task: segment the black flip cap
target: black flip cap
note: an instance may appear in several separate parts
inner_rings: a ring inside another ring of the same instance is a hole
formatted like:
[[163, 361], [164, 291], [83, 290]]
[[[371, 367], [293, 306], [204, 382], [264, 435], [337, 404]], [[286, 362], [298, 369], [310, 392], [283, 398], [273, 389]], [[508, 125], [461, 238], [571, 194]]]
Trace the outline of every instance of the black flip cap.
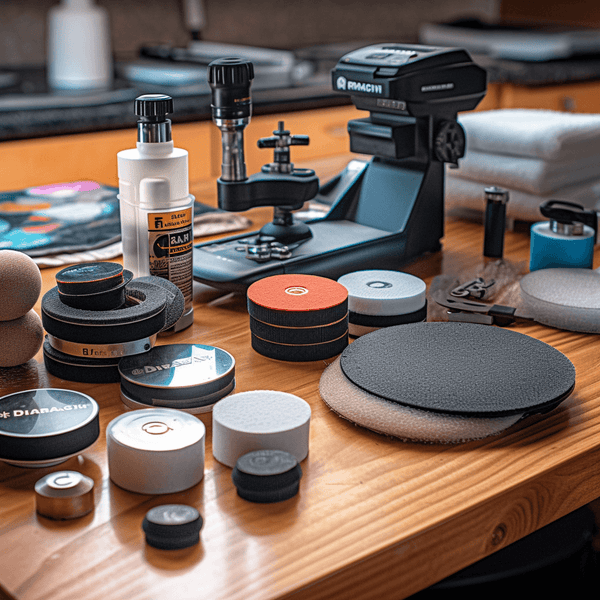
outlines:
[[254, 77], [253, 63], [245, 59], [235, 58], [223, 58], [211, 62], [208, 67], [208, 82], [212, 91], [212, 108], [213, 118], [230, 119], [246, 118], [251, 116], [252, 108], [250, 92], [251, 81]]
[[298, 494], [300, 480], [302, 476], [302, 470], [295, 457], [290, 453], [278, 450], [271, 450], [265, 449], [248, 453], [239, 458], [232, 472], [232, 479], [237, 489], [239, 496], [248, 501], [259, 503], [272, 503], [286, 500]]
[[186, 505], [173, 504], [157, 506], [148, 511], [142, 523], [142, 528], [146, 535], [146, 542], [151, 546], [158, 549], [171, 550], [187, 548], [199, 543], [199, 533], [203, 524], [203, 520], [196, 508]]

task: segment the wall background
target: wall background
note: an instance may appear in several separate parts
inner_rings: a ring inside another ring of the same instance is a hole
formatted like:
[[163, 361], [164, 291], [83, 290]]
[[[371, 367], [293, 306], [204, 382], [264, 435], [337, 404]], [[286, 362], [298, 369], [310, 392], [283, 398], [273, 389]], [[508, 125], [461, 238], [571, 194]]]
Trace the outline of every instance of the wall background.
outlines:
[[[465, 16], [475, 16], [490, 21], [498, 19], [500, 0], [297, 0], [293, 3], [279, 0], [204, 0], [207, 25], [202, 37], [207, 40], [279, 48], [296, 48], [325, 43], [353, 41], [358, 40], [416, 42], [420, 22], [445, 21]], [[184, 46], [189, 39], [183, 16], [183, 0], [98, 0], [98, 4], [107, 8], [110, 15], [114, 54], [119, 58], [135, 56], [140, 45], [161, 43]], [[0, 0], [0, 66], [39, 65], [45, 62], [45, 35], [47, 10], [59, 0]]]

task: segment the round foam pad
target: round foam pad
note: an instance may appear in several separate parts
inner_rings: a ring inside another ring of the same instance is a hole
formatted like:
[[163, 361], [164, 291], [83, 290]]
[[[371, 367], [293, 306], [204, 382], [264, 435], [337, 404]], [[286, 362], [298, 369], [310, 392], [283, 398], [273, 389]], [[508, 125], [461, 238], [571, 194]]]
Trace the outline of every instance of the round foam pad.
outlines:
[[136, 279], [137, 282], [142, 282], [154, 285], [159, 287], [166, 293], [167, 298], [166, 322], [163, 331], [171, 328], [180, 318], [183, 314], [185, 306], [185, 298], [182, 292], [175, 284], [168, 280], [160, 277], [152, 276], [145, 276]]
[[347, 317], [342, 319], [336, 323], [329, 325], [314, 327], [287, 327], [275, 326], [267, 324], [250, 317], [250, 328], [253, 334], [259, 338], [268, 342], [272, 342], [278, 344], [319, 344], [335, 340], [346, 334], [348, 329]]
[[285, 344], [272, 342], [262, 339], [253, 332], [251, 335], [251, 344], [253, 349], [257, 352], [269, 358], [290, 362], [304, 362], [320, 360], [324, 360], [336, 356], [345, 349], [348, 344], [348, 329], [337, 339], [321, 343], [305, 344]]
[[349, 311], [363, 315], [384, 316], [402, 315], [419, 311], [425, 306], [426, 298], [426, 284], [419, 278], [409, 274], [396, 271], [382, 270], [364, 270], [347, 274], [338, 279], [338, 282], [348, 289], [348, 305]]
[[553, 268], [537, 270], [524, 276], [520, 281], [521, 297], [524, 306], [539, 323], [566, 330], [589, 333], [600, 333], [600, 273], [589, 269], [566, 269]]
[[123, 266], [117, 263], [107, 262], [96, 262], [92, 263], [82, 263], [70, 266], [63, 269], [57, 273], [55, 278], [59, 292], [70, 295], [82, 295], [93, 294], [107, 291], [120, 285], [123, 281]]
[[519, 420], [522, 415], [513, 415], [502, 417], [479, 418], [437, 413], [413, 408], [372, 395], [358, 387], [346, 378], [340, 366], [340, 357], [324, 371], [320, 381], [320, 394], [323, 400], [335, 413], [348, 420], [373, 431], [409, 441], [418, 441], [432, 443], [456, 443], [482, 438], [499, 433]]
[[300, 480], [302, 476], [302, 470], [295, 456], [287, 452], [276, 450], [258, 450], [244, 455], [239, 458], [232, 472], [232, 480], [237, 489], [239, 496], [249, 501], [261, 503], [269, 503], [283, 501], [293, 497], [298, 493]]
[[483, 417], [529, 414], [551, 410], [572, 392], [575, 384], [575, 368], [569, 359], [556, 349], [534, 338], [510, 330], [468, 323], [432, 322], [404, 325], [379, 330], [358, 339], [345, 350], [341, 357], [341, 367], [346, 377], [356, 385], [373, 395], [419, 409], [457, 415]]
[[142, 524], [142, 528], [145, 533], [147, 545], [164, 550], [173, 550], [191, 547], [199, 543], [199, 534], [203, 524], [203, 519], [197, 510], [193, 506], [172, 504], [154, 507], [147, 512]]
[[60, 298], [63, 303], [73, 308], [96, 311], [117, 309], [124, 305], [126, 300], [125, 289], [133, 277], [133, 273], [125, 269], [120, 277], [121, 282], [109, 289], [87, 294], [67, 294], [62, 292], [59, 286], [57, 286]]
[[167, 302], [165, 291], [158, 286], [134, 279], [126, 288], [127, 297], [135, 299], [124, 307], [106, 311], [94, 311], [77, 309], [67, 306], [61, 301], [56, 287], [48, 291], [42, 298], [42, 321], [47, 333], [62, 340], [80, 343], [104, 344], [126, 342], [152, 336], [164, 328]]
[[35, 356], [42, 344], [44, 335], [41, 319], [34, 310], [31, 310], [22, 317], [8, 321], [0, 321], [0, 367], [12, 367], [20, 365], [26, 362]]
[[213, 409], [213, 455], [220, 462], [233, 468], [240, 457], [252, 451], [266, 449], [286, 451], [294, 455], [299, 462], [306, 458], [308, 451], [311, 410], [309, 404], [299, 397], [285, 392], [260, 390], [234, 394], [219, 401]]
[[61, 352], [52, 347], [48, 340], [45, 340], [43, 346], [44, 363], [47, 371], [53, 375], [62, 379], [70, 381], [89, 383], [114, 383], [120, 381], [120, 376], [118, 366], [121, 357], [107, 358], [100, 359], [96, 358], [90, 358], [68, 355]]
[[252, 284], [247, 291], [249, 315], [264, 323], [286, 327], [307, 327], [327, 325], [337, 322], [347, 314], [347, 290], [340, 284], [332, 280], [318, 276], [298, 274], [268, 276]]
[[32, 309], [41, 293], [42, 279], [39, 268], [31, 258], [22, 252], [10, 250], [0, 250], [0, 295], [2, 299], [0, 306], [0, 321], [8, 321], [22, 317]]

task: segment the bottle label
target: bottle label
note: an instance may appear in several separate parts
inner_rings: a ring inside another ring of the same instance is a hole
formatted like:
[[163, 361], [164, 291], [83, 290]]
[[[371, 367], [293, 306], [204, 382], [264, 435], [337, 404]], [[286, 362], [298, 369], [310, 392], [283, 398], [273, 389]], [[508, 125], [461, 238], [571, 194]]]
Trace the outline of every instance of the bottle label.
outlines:
[[148, 213], [149, 259], [149, 269], [151, 275], [167, 279], [176, 285], [184, 295], [186, 309], [191, 306], [193, 298], [193, 210], [191, 207], [178, 210]]

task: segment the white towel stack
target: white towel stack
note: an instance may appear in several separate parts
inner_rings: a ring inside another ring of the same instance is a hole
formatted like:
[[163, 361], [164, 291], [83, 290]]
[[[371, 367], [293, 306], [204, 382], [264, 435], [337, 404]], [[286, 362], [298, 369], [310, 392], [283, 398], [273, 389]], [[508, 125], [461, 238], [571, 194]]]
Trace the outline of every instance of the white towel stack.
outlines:
[[485, 210], [484, 187], [494, 185], [507, 189], [511, 195], [507, 208], [507, 217], [531, 221], [543, 220], [538, 205], [549, 199], [565, 200], [579, 203], [588, 208], [600, 209], [600, 114], [576, 114], [545, 110], [521, 109], [498, 110], [467, 113], [458, 118], [466, 133], [467, 149], [465, 157], [459, 161], [459, 168], [446, 170], [446, 205], [448, 209], [455, 207]]

